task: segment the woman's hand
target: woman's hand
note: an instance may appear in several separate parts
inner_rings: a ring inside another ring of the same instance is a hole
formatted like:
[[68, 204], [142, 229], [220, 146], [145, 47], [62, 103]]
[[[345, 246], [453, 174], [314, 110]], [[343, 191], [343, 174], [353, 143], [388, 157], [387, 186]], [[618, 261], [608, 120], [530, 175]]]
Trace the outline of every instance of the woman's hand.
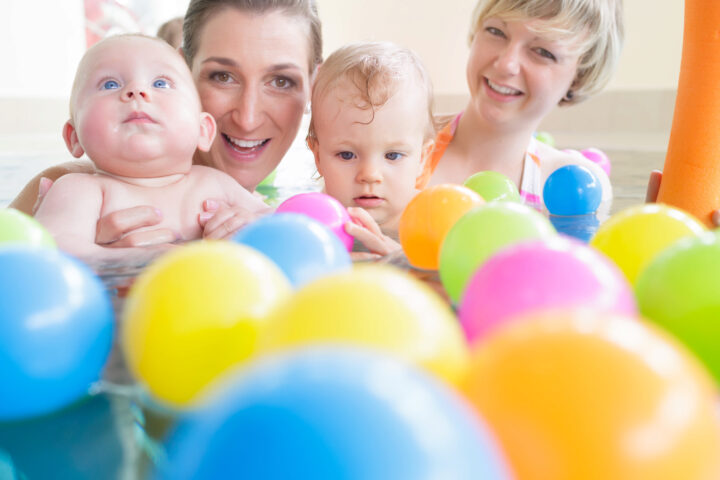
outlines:
[[[401, 249], [400, 244], [383, 233], [377, 223], [367, 211], [361, 208], [353, 207], [349, 207], [348, 212], [352, 221], [345, 224], [345, 231], [356, 239], [361, 243], [370, 251], [370, 255], [364, 254], [361, 259], [376, 258], [387, 255]], [[356, 255], [352, 259], [358, 259]], [[357, 253], [365, 253], [363, 252], [354, 252]]]
[[203, 238], [208, 239], [225, 239], [229, 238], [241, 228], [256, 219], [272, 211], [268, 206], [267, 210], [260, 211], [247, 209], [241, 206], [231, 206], [213, 199], [208, 199], [203, 204], [204, 211], [200, 214], [198, 220], [203, 230]]
[[[658, 170], [652, 170], [648, 182], [646, 193], [646, 203], [652, 203], [656, 202], [662, 178], [662, 171]], [[720, 210], [714, 210], [711, 215], [711, 220], [715, 227], [720, 227]]]

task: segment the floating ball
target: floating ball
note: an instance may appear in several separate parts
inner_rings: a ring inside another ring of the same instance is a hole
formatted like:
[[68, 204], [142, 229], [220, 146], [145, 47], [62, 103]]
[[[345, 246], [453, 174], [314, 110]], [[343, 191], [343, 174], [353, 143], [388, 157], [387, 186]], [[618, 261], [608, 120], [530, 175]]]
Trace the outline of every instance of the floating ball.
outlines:
[[600, 225], [600, 220], [597, 214], [593, 214], [570, 216], [564, 216], [550, 215], [549, 220], [558, 233], [577, 239], [588, 244], [597, 232]]
[[566, 165], [554, 171], [547, 179], [543, 188], [543, 200], [548, 211], [554, 215], [581, 215], [593, 213], [598, 209], [602, 199], [602, 187], [599, 181], [588, 168], [577, 165]]
[[521, 202], [521, 199], [517, 185], [508, 177], [501, 173], [493, 171], [482, 171], [474, 174], [464, 181], [464, 185], [477, 193], [486, 201], [500, 200]]
[[261, 218], [242, 228], [231, 238], [235, 242], [249, 246], [263, 253], [280, 267], [294, 287], [298, 287], [327, 274], [352, 268], [352, 261], [346, 248], [335, 234], [323, 224], [305, 215], [294, 213], [275, 213]]
[[595, 311], [633, 315], [637, 313], [633, 290], [621, 271], [604, 255], [577, 241], [561, 236], [555, 236], [550, 238], [519, 243], [501, 250], [490, 258], [473, 274], [464, 291], [459, 310], [459, 318], [468, 338], [472, 342], [485, 337], [489, 332], [523, 314], [536, 310], [578, 307], [585, 307]]
[[310, 192], [295, 195], [287, 199], [278, 206], [275, 213], [292, 212], [305, 214], [325, 225], [333, 231], [343, 243], [348, 251], [352, 251], [354, 240], [352, 236], [345, 232], [344, 225], [351, 220], [346, 208], [335, 198], [323, 193], [317, 192]]
[[483, 198], [470, 189], [459, 185], [444, 184], [429, 187], [421, 191], [408, 203], [401, 216], [398, 229], [400, 243], [410, 264], [418, 268], [433, 270], [438, 270], [438, 258], [440, 247], [448, 231], [461, 216], [471, 208], [484, 203]]
[[608, 156], [602, 151], [596, 148], [589, 148], [583, 150], [580, 152], [583, 156], [597, 164], [603, 169], [608, 176], [610, 176], [611, 170], [611, 164]]
[[465, 388], [466, 395], [495, 433], [516, 477], [531, 480], [720, 478], [720, 431], [715, 388], [708, 373], [680, 343], [653, 325], [631, 318], [584, 311], [557, 311], [529, 315], [499, 330], [477, 345]]
[[449, 231], [441, 248], [439, 266], [440, 279], [452, 302], [458, 302], [466, 284], [475, 270], [500, 248], [528, 239], [543, 238], [555, 235], [555, 231], [547, 218], [532, 208], [522, 204], [511, 202], [492, 202], [473, 208], [461, 217]]
[[681, 240], [658, 255], [637, 278], [636, 291], [639, 308], [642, 314], [677, 337], [701, 359], [713, 374], [716, 382], [720, 385], [720, 351], [718, 347], [720, 340], [720, 239], [715, 232]]
[[0, 209], [0, 245], [7, 244], [19, 244], [52, 248], [56, 248], [56, 244], [53, 238], [43, 225], [32, 217], [12, 208]]
[[553, 136], [548, 132], [544, 131], [539, 131], [534, 134], [535, 139], [543, 143], [552, 147], [556, 146], [555, 145], [555, 140]]
[[641, 272], [658, 254], [681, 238], [698, 235], [706, 231], [705, 226], [692, 216], [676, 208], [661, 204], [641, 204], [626, 209], [613, 215], [599, 227], [590, 244], [611, 258], [620, 268], [633, 285]]
[[291, 293], [289, 281], [271, 260], [252, 248], [230, 242], [217, 241], [189, 244], [163, 255], [142, 272], [130, 289], [124, 309], [122, 340], [126, 358], [131, 372], [156, 399], [175, 407], [191, 405], [199, 391], [227, 368], [251, 359], [256, 351], [256, 341], [268, 312]]
[[160, 466], [157, 479], [226, 478], [229, 472], [241, 472], [242, 478], [255, 479], [307, 478], [322, 479], [399, 479], [444, 478], [462, 480], [510, 478], [504, 459], [494, 444], [492, 435], [457, 394], [429, 375], [377, 352], [325, 347], [286, 354], [260, 362], [238, 376], [230, 378], [214, 392], [209, 403], [193, 416], [180, 421], [167, 442], [167, 462]]
[[113, 312], [110, 299], [101, 281], [84, 265], [56, 250], [18, 245], [0, 247], [0, 421], [22, 419], [49, 413], [66, 406], [86, 395], [91, 384], [99, 379], [112, 345], [113, 325]]
[[349, 272], [327, 276], [305, 286], [273, 312], [260, 340], [261, 349], [265, 353], [311, 345], [329, 343], [364, 346], [387, 352], [424, 367], [451, 382], [457, 381], [464, 372], [467, 348], [462, 332], [450, 308], [430, 287], [401, 270], [385, 265], [359, 265]]

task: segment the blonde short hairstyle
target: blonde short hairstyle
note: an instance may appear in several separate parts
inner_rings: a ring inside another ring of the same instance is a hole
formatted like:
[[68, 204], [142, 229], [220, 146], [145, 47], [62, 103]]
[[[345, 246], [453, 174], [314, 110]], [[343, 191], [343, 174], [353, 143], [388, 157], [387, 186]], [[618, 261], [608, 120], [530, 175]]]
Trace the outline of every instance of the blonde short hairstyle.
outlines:
[[572, 97], [561, 100], [560, 105], [577, 103], [600, 91], [607, 85], [618, 63], [624, 38], [624, 31], [622, 13], [622, 0], [479, 0], [473, 12], [469, 38], [470, 43], [486, 18], [495, 17], [507, 20], [541, 19], [547, 23], [547, 29], [544, 33], [549, 33], [561, 38], [581, 38], [579, 66], [572, 86]]
[[[356, 105], [360, 108], [374, 110], [381, 107], [408, 81], [413, 82], [425, 91], [427, 100], [427, 126], [424, 136], [425, 140], [431, 140], [435, 137], [436, 131], [432, 110], [433, 98], [432, 85], [429, 75], [417, 54], [410, 50], [390, 42], [365, 42], [349, 44], [338, 49], [329, 56], [320, 67], [312, 91], [312, 104], [317, 105], [321, 99], [341, 81], [350, 81], [357, 89], [357, 100]], [[310, 142], [317, 140], [312, 117], [307, 138]]]

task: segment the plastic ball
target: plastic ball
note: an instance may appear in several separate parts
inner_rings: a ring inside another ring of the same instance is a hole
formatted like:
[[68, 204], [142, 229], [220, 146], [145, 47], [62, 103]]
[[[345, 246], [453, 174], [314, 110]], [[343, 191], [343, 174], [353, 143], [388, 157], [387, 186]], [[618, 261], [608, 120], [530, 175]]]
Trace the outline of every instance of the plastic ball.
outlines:
[[387, 352], [422, 366], [451, 382], [456, 382], [464, 372], [467, 356], [467, 346], [457, 320], [448, 306], [430, 287], [399, 269], [385, 265], [358, 265], [352, 271], [324, 277], [304, 287], [272, 313], [259, 343], [263, 353], [325, 343], [365, 346]]
[[211, 381], [229, 367], [245, 362], [255, 355], [257, 338], [269, 311], [289, 295], [292, 289], [287, 278], [271, 260], [252, 248], [230, 242], [215, 241], [190, 244], [163, 255], [142, 272], [130, 289], [123, 312], [122, 342], [130, 371], [156, 399], [173, 407], [184, 407], [192, 404], [197, 394]]
[[582, 311], [556, 311], [529, 315], [503, 328], [477, 344], [465, 389], [467, 397], [496, 434], [517, 478], [532, 480], [720, 478], [720, 431], [715, 388], [708, 373], [680, 343], [651, 324], [632, 318]]
[[348, 251], [352, 251], [354, 238], [345, 231], [344, 225], [351, 220], [346, 208], [335, 198], [323, 193], [317, 192], [310, 192], [295, 195], [287, 199], [280, 204], [276, 210], [276, 213], [290, 212], [305, 214], [327, 226], [334, 233], [335, 233], [345, 246]]
[[577, 239], [588, 244], [598, 231], [600, 224], [600, 220], [597, 214], [593, 214], [570, 216], [564, 216], [550, 215], [549, 220], [558, 233]]
[[589, 148], [583, 150], [580, 152], [583, 156], [597, 164], [603, 169], [608, 176], [610, 175], [611, 171], [611, 164], [608, 156], [602, 151], [596, 148]]
[[440, 251], [440, 278], [443, 286], [453, 302], [458, 302], [462, 292], [474, 271], [494, 253], [501, 248], [525, 240], [548, 237], [557, 234], [546, 217], [526, 205], [512, 202], [491, 202], [472, 209], [459, 219], [447, 234]]
[[299, 287], [324, 275], [352, 268], [352, 261], [346, 248], [335, 234], [321, 223], [305, 215], [293, 213], [278, 213], [263, 217], [242, 228], [231, 238], [235, 242], [249, 246], [261, 252], [276, 263], [286, 275], [294, 287]]
[[679, 209], [661, 204], [641, 204], [621, 211], [613, 215], [599, 227], [590, 244], [611, 258], [625, 274], [631, 283], [635, 283], [638, 276], [647, 265], [661, 252], [683, 237], [700, 235], [707, 230], [699, 220]]
[[53, 238], [43, 225], [32, 217], [12, 208], [0, 209], [0, 245], [7, 244], [19, 244], [52, 248], [56, 248], [56, 244]]
[[206, 406], [192, 417], [181, 420], [167, 442], [167, 462], [160, 467], [157, 479], [225, 478], [229, 472], [242, 472], [242, 478], [255, 479], [305, 478], [328, 479], [387, 479], [448, 478], [463, 480], [510, 478], [505, 462], [484, 425], [457, 394], [435, 379], [405, 364], [376, 352], [327, 347], [290, 353], [262, 361], [217, 388]]
[[257, 185], [260, 186], [273, 186], [275, 180], [277, 175], [277, 169], [275, 169]]
[[534, 134], [535, 139], [543, 143], [552, 147], [556, 146], [555, 145], [555, 140], [553, 136], [548, 132], [544, 131], [539, 131]]
[[714, 375], [716, 383], [720, 386], [720, 352], [717, 345], [720, 340], [720, 260], [720, 240], [715, 232], [681, 240], [658, 255], [637, 278], [636, 293], [639, 307], [642, 314], [677, 337], [700, 358]]
[[86, 395], [91, 384], [99, 379], [112, 345], [114, 316], [110, 299], [102, 283], [87, 267], [56, 250], [16, 245], [0, 247], [0, 421], [21, 419], [46, 414], [66, 406]]
[[398, 229], [399, 239], [409, 263], [415, 267], [430, 270], [437, 270], [439, 265], [438, 258], [440, 247], [448, 231], [461, 216], [471, 208], [484, 203], [483, 199], [471, 189], [458, 185], [444, 184], [429, 187], [420, 192], [408, 203], [401, 216]]
[[588, 168], [577, 165], [566, 165], [554, 171], [547, 179], [543, 187], [543, 200], [547, 209], [551, 214], [568, 216], [590, 214], [597, 210], [602, 200], [602, 186], [596, 177]]
[[500, 200], [521, 202], [521, 199], [517, 185], [508, 177], [501, 173], [493, 171], [482, 171], [474, 174], [464, 181], [464, 185], [479, 194], [486, 201]]
[[489, 332], [521, 315], [535, 310], [580, 307], [588, 308], [595, 311], [632, 315], [637, 313], [633, 289], [621, 271], [604, 255], [577, 241], [559, 235], [551, 238], [524, 242], [503, 249], [488, 259], [473, 275], [463, 293], [463, 298], [459, 308], [459, 318], [469, 340], [473, 342], [486, 336]]

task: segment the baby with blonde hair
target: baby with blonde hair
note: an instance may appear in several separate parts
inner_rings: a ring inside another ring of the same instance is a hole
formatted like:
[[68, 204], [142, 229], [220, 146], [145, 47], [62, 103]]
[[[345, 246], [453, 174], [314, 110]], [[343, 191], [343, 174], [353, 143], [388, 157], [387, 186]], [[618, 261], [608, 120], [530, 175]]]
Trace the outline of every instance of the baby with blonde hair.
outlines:
[[405, 207], [417, 192], [416, 182], [436, 134], [432, 112], [432, 86], [428, 75], [418, 56], [410, 50], [388, 42], [349, 44], [332, 53], [319, 69], [312, 93], [312, 116], [307, 142], [314, 154], [317, 169], [324, 181], [325, 191], [347, 207], [353, 222], [346, 225], [346, 231], [373, 254], [385, 255], [400, 248], [395, 240], [399, 219]]

